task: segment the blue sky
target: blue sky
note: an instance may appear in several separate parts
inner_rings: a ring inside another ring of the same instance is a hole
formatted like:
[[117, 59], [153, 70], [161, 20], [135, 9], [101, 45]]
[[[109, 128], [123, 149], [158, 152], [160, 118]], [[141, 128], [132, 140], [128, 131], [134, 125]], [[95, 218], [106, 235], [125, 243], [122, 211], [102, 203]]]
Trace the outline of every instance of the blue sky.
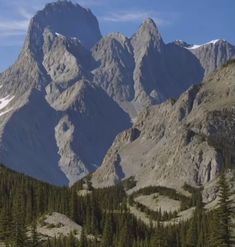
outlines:
[[[235, 44], [235, 0], [148, 0], [72, 0], [91, 9], [98, 19], [103, 36], [110, 32], [118, 31], [130, 36], [137, 30], [142, 21], [148, 17], [153, 18], [157, 24], [163, 38], [166, 43], [177, 39], [181, 39], [189, 43], [196, 44], [204, 43], [214, 39], [220, 38], [228, 40], [230, 43]], [[45, 0], [0, 0], [0, 72], [5, 69], [16, 60], [23, 43], [29, 20], [33, 16], [37, 10], [41, 9], [49, 1]]]

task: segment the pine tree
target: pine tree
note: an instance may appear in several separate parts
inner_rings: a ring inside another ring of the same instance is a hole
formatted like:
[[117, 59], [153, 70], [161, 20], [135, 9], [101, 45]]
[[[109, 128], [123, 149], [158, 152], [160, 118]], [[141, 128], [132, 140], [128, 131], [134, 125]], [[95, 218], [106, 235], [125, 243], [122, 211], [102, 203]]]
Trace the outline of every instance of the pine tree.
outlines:
[[76, 222], [77, 222], [78, 214], [78, 203], [77, 196], [78, 198], [77, 192], [75, 188], [72, 188], [70, 202], [70, 215], [71, 219], [72, 219]]
[[39, 246], [39, 240], [37, 230], [37, 224], [35, 220], [34, 220], [32, 224], [31, 231], [31, 247], [35, 247]]
[[24, 203], [23, 188], [21, 184], [17, 189], [15, 199], [13, 211], [13, 246], [22, 247], [26, 247], [27, 245], [27, 240], [26, 229], [24, 219], [25, 219], [24, 215], [25, 215], [24, 207]]
[[220, 177], [218, 184], [219, 188], [219, 200], [218, 207], [215, 212], [214, 217], [214, 221], [212, 227], [211, 226], [212, 232], [210, 233], [211, 237], [211, 241], [210, 242], [211, 246], [222, 247], [230, 247], [232, 242], [232, 236], [231, 232], [232, 224], [232, 218], [233, 212], [232, 207], [232, 203], [230, 199], [230, 194], [231, 196], [229, 184], [226, 179], [225, 173], [223, 172]]
[[102, 247], [110, 247], [112, 244], [112, 234], [113, 236], [112, 229], [112, 222], [111, 215], [112, 214], [108, 213], [107, 212], [106, 217], [103, 233], [102, 240]]
[[75, 238], [73, 234], [71, 232], [70, 234], [67, 242], [67, 246], [70, 247], [77, 247], [76, 239]]
[[83, 227], [82, 229], [80, 239], [79, 247], [87, 247], [88, 245], [88, 243], [87, 238]]
[[167, 247], [166, 242], [164, 234], [163, 228], [160, 223], [159, 221], [156, 228], [156, 229], [153, 236], [152, 235], [151, 242], [151, 247]]
[[1, 208], [0, 215], [0, 240], [7, 242], [9, 239], [10, 241], [11, 231], [11, 227], [10, 214], [9, 210], [6, 209], [8, 208], [3, 208], [2, 210]]
[[123, 227], [122, 228], [118, 237], [118, 247], [120, 247], [131, 246], [130, 231], [128, 229], [127, 222], [125, 222]]

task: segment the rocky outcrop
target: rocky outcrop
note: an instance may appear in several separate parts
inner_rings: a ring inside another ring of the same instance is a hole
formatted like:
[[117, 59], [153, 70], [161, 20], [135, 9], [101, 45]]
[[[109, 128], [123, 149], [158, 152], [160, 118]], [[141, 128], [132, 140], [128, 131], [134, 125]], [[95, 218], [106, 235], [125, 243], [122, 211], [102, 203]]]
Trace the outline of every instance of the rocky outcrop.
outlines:
[[[126, 158], [118, 152], [114, 157], [111, 151], [105, 156], [117, 134], [131, 127], [131, 121], [135, 122], [137, 114], [147, 107], [160, 103], [170, 98], [176, 98], [193, 84], [199, 83], [207, 72], [218, 66], [218, 59], [221, 66], [231, 55], [234, 50], [222, 49], [218, 53], [215, 47], [209, 52], [203, 48], [199, 55], [183, 43], [165, 44], [155, 23], [151, 19], [147, 19], [140, 27], [136, 34], [128, 38], [119, 33], [113, 33], [102, 38], [97, 20], [89, 10], [68, 1], [58, 1], [46, 5], [44, 9], [38, 12], [31, 20], [23, 48], [15, 64], [0, 75], [0, 161], [14, 169], [45, 181], [57, 184], [71, 184], [96, 169], [102, 162], [103, 158], [115, 164], [113, 180], [118, 181], [125, 177], [126, 170], [122, 168]], [[123, 138], [131, 145], [139, 141], [146, 131], [140, 126], [133, 126]], [[180, 109], [176, 116], [181, 122], [192, 109], [194, 103], [192, 99], [196, 89], [191, 89], [189, 93], [189, 102], [187, 107]], [[189, 141], [196, 131], [189, 129], [185, 138], [185, 142]], [[166, 126], [161, 123], [158, 135], [164, 135]], [[210, 63], [204, 62], [204, 51], [206, 60], [210, 59]], [[149, 144], [142, 149], [147, 152]], [[150, 131], [147, 136], [152, 136]], [[207, 171], [201, 170], [200, 174]]]
[[113, 99], [120, 103], [130, 101], [134, 98], [134, 83], [133, 79], [134, 61], [132, 47], [129, 39], [120, 33], [113, 33], [109, 35], [100, 40], [100, 41], [92, 50], [92, 54], [96, 61], [98, 67], [93, 71], [94, 76], [93, 81], [97, 84], [101, 86]]
[[204, 74], [205, 77], [211, 73], [212, 72], [219, 68], [229, 60], [235, 58], [235, 47], [225, 40], [219, 39], [215, 40], [213, 40], [205, 44], [200, 45], [186, 46], [186, 48], [196, 56], [200, 62], [205, 71]]
[[69, 2], [60, 1], [53, 4], [49, 4], [32, 19], [23, 49], [16, 63], [8, 70], [1, 74], [0, 81], [0, 135], [0, 161], [16, 170], [48, 182], [61, 185], [73, 183], [95, 169], [101, 162], [106, 152], [117, 134], [130, 126], [129, 116], [99, 87], [92, 83], [92, 70], [94, 65], [94, 61], [88, 48], [101, 38], [96, 19], [90, 11]]
[[[137, 188], [153, 185], [158, 185], [181, 189], [182, 185], [186, 183], [196, 186], [205, 185], [214, 179], [223, 167], [228, 167], [235, 166], [234, 152], [235, 148], [235, 99], [235, 63], [231, 63], [210, 76], [203, 84], [192, 87], [183, 94], [180, 97], [176, 102], [170, 100], [158, 106], [151, 106], [138, 116], [134, 128], [138, 130], [139, 136], [130, 142], [133, 128], [118, 135], [104, 159], [103, 163], [92, 176], [93, 185], [97, 187], [101, 187], [113, 185], [129, 177], [133, 176], [137, 182]], [[121, 180], [116, 172], [116, 157], [119, 157], [119, 165], [123, 175]]]

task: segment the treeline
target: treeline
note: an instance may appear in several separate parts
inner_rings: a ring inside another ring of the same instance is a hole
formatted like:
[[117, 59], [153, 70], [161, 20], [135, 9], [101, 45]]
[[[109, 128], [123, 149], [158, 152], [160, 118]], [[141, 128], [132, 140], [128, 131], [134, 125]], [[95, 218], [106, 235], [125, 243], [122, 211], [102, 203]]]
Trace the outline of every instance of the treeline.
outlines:
[[[232, 231], [233, 226], [231, 220], [234, 213], [230, 199], [230, 189], [229, 184], [224, 175], [221, 176], [219, 184], [220, 191], [218, 208], [208, 213], [204, 208], [200, 191], [187, 186], [187, 190], [191, 190], [191, 193], [196, 195], [192, 198], [185, 197], [172, 190], [165, 188], [147, 188], [135, 193], [132, 199], [139, 194], [148, 194], [157, 193], [167, 195], [174, 199], [183, 200], [189, 206], [194, 205], [196, 209], [192, 218], [188, 221], [180, 224], [164, 226], [161, 221], [163, 219], [158, 219], [157, 227], [147, 226], [137, 219], [129, 212], [127, 204], [127, 197], [123, 184], [105, 189], [93, 189], [87, 178], [86, 185], [90, 192], [83, 196], [79, 196], [78, 190], [83, 189], [83, 182], [79, 182], [71, 188], [58, 187], [43, 183], [26, 176], [15, 173], [2, 166], [0, 168], [0, 243], [4, 242], [6, 246], [27, 247], [41, 246], [46, 247], [121, 247], [215, 247], [228, 247], [232, 246]], [[40, 216], [54, 211], [65, 214], [83, 227], [80, 242], [72, 233], [66, 237], [42, 239], [38, 235], [36, 230], [37, 220]], [[131, 187], [135, 181], [130, 181], [127, 187]]]
[[[188, 197], [179, 193], [174, 189], [160, 186], [149, 186], [141, 189], [135, 192], [130, 196], [130, 200], [133, 202], [135, 198], [141, 195], [150, 195], [156, 193], [170, 198], [174, 200], [180, 201], [181, 204], [180, 209], [181, 211], [192, 207], [196, 204], [194, 199], [196, 194], [198, 190], [194, 189], [194, 191], [189, 185], [185, 185], [185, 189], [189, 191], [193, 195], [190, 197]], [[188, 190], [190, 190], [191, 188], [191, 191]]]

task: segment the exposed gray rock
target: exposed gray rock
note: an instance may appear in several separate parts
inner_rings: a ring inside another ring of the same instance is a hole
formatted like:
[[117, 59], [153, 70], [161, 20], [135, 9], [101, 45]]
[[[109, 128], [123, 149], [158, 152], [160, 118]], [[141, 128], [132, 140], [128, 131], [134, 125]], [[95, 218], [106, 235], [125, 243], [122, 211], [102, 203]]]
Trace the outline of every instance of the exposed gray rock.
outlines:
[[[172, 97], [176, 98], [193, 84], [199, 83], [205, 74], [226, 62], [232, 55], [234, 50], [221, 45], [217, 53], [217, 42], [210, 47], [210, 51], [203, 48], [199, 53], [191, 47], [183, 43], [165, 44], [153, 20], [147, 19], [140, 27], [137, 33], [128, 38], [119, 33], [113, 33], [102, 38], [97, 21], [91, 11], [80, 6], [67, 1], [58, 1], [47, 5], [32, 18], [23, 48], [15, 64], [0, 75], [0, 161], [14, 169], [55, 184], [66, 184], [69, 180], [71, 184], [94, 170], [99, 166], [117, 134], [122, 131], [131, 127], [130, 118], [134, 123], [138, 113], [149, 106], [160, 103]], [[171, 115], [172, 107], [170, 101], [166, 105], [168, 113], [163, 106], [156, 109], [154, 123], [149, 130], [138, 124], [117, 138], [115, 143], [106, 156], [104, 162], [116, 165], [108, 167], [111, 180], [116, 182], [125, 177], [129, 174], [125, 167], [128, 159], [135, 165], [137, 175], [143, 164], [149, 160], [138, 156], [144, 152], [149, 153], [150, 148], [154, 159], [157, 152], [152, 146], [159, 137], [163, 143], [170, 127], [167, 123], [157, 121], [166, 121], [165, 114]], [[210, 97], [209, 91], [197, 97], [199, 88], [195, 87], [188, 91], [185, 102], [172, 116], [180, 123], [189, 115], [195, 105]], [[209, 158], [202, 155], [203, 159], [208, 165], [202, 165], [198, 171], [197, 183], [203, 183], [213, 177], [216, 172], [214, 168], [220, 163], [223, 156], [209, 147], [204, 147], [208, 149]], [[193, 125], [193, 129], [180, 125], [181, 136], [179, 140], [169, 133], [169, 140], [172, 144], [181, 142], [188, 147], [202, 129]], [[119, 153], [119, 138], [130, 147], [130, 153], [123, 149], [126, 154]], [[138, 148], [139, 152], [137, 156], [131, 146], [140, 141], [142, 137], [152, 140], [151, 142], [140, 142]], [[193, 160], [202, 159], [196, 150]], [[158, 158], [164, 160], [162, 149]], [[210, 127], [204, 129], [213, 132]], [[205, 136], [213, 136], [205, 132]], [[112, 150], [117, 150], [115, 156]], [[189, 174], [195, 174], [189, 169]], [[169, 160], [170, 164], [175, 162]]]
[[[134, 127], [140, 134], [138, 138], [133, 141], [129, 141], [134, 129], [127, 130], [117, 136], [112, 146], [105, 157], [101, 166], [92, 176], [93, 185], [97, 187], [103, 187], [113, 185], [131, 176], [135, 177], [137, 184], [137, 188], [153, 185], [160, 185], [180, 189], [186, 183], [196, 186], [205, 185], [214, 180], [223, 167], [235, 167], [235, 107], [235, 63], [231, 63], [219, 71], [213, 74], [201, 85], [194, 86], [184, 93], [180, 97], [176, 102], [170, 100], [158, 106], [151, 106], [142, 113], [138, 117]], [[117, 157], [119, 157], [119, 169], [121, 169], [123, 174], [121, 179], [115, 169]]]
[[205, 77], [218, 68], [219, 68], [229, 60], [235, 58], [235, 47], [228, 42], [224, 40], [218, 39], [219, 40], [214, 40], [202, 45], [194, 45], [190, 47], [188, 45], [187, 48], [190, 51], [197, 57], [205, 71], [204, 74]]
[[130, 115], [134, 118], [136, 114], [146, 107], [153, 104], [160, 103], [170, 97], [177, 97], [190, 86], [201, 81], [203, 77], [204, 70], [196, 57], [189, 51], [176, 45], [165, 45], [157, 28], [153, 20], [147, 19], [140, 27], [137, 33], [130, 39], [119, 33], [113, 33], [103, 38], [92, 50], [92, 54], [97, 63], [96, 67], [92, 72], [94, 75], [93, 81], [100, 86]]
[[133, 90], [134, 83], [133, 78], [134, 62], [132, 48], [130, 42], [130, 40], [123, 35], [119, 33], [112, 33], [101, 40], [92, 50], [92, 54], [96, 61], [98, 66], [98, 68], [93, 71], [94, 77], [94, 82], [99, 85], [115, 100], [120, 103], [124, 101], [131, 101], [134, 97], [134, 88]]
[[31, 20], [28, 39], [29, 45], [37, 49], [42, 39], [43, 29], [48, 28], [54, 33], [60, 34], [67, 37], [72, 38], [78, 38], [83, 46], [87, 48], [91, 48], [101, 37], [98, 23], [96, 18], [89, 9], [82, 8], [80, 5], [73, 3], [69, 1], [59, 1], [47, 4], [43, 10], [37, 12], [37, 13]]
[[[94, 65], [94, 61], [89, 50], [83, 46], [90, 47], [101, 37], [96, 20], [91, 12], [69, 2], [62, 2], [47, 5], [44, 10], [38, 12], [31, 22], [23, 49], [16, 63], [8, 70], [1, 74], [0, 81], [0, 118], [0, 142], [0, 160], [12, 168], [45, 181], [57, 184], [71, 184], [95, 169], [101, 162], [107, 150], [118, 133], [126, 128], [130, 127], [130, 120], [128, 115], [100, 88], [85, 80], [92, 80], [91, 71]], [[80, 24], [75, 22], [79, 20]]]

